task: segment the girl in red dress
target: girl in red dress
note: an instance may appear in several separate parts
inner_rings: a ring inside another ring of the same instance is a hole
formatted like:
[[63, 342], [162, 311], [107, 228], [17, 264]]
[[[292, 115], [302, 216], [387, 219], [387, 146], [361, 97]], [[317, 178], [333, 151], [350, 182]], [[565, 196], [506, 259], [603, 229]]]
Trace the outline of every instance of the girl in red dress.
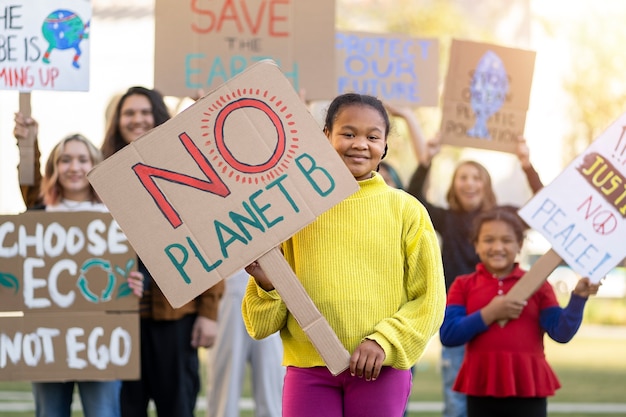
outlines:
[[[525, 417], [529, 416], [540, 417], [547, 415], [547, 397], [552, 395], [561, 385], [545, 358], [543, 340], [544, 332], [557, 342], [566, 343], [575, 335], [582, 321], [583, 310], [588, 297], [597, 293], [600, 284], [592, 284], [588, 278], [580, 279], [573, 291], [568, 306], [561, 309], [551, 286], [547, 281], [526, 301], [507, 300], [504, 296], [525, 272], [514, 262], [523, 242], [525, 225], [513, 210], [501, 207], [479, 214], [475, 220], [473, 242], [480, 261], [474, 272], [455, 279], [449, 291], [444, 322], [440, 331], [442, 343], [446, 346], [458, 346], [467, 343], [464, 360], [454, 385], [454, 390], [467, 394], [468, 417]], [[509, 320], [504, 327], [497, 323], [503, 320]]]

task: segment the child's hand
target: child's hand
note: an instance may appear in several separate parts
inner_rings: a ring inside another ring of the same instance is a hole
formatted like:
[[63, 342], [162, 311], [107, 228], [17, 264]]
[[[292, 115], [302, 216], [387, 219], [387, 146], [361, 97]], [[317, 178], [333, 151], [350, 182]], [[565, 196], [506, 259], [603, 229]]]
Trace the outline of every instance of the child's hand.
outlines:
[[365, 377], [365, 381], [375, 380], [378, 378], [384, 360], [386, 355], [384, 351], [376, 341], [366, 339], [356, 348], [350, 359], [349, 369], [352, 376], [356, 376], [360, 378]]
[[595, 284], [591, 283], [588, 277], [584, 277], [579, 280], [576, 286], [573, 291], [574, 294], [583, 298], [587, 298], [591, 295], [596, 295], [602, 283], [601, 281]]
[[496, 321], [516, 319], [521, 315], [524, 307], [527, 303], [526, 301], [520, 301], [508, 299], [506, 296], [500, 295], [493, 298], [490, 303], [481, 310], [481, 315], [486, 325], [489, 325]]
[[275, 288], [257, 261], [255, 261], [248, 265], [245, 269], [247, 273], [254, 277], [257, 284], [264, 290], [269, 292]]
[[139, 298], [141, 298], [143, 294], [143, 283], [144, 277], [142, 273], [137, 271], [131, 271], [127, 278], [127, 282], [133, 293], [133, 294]]

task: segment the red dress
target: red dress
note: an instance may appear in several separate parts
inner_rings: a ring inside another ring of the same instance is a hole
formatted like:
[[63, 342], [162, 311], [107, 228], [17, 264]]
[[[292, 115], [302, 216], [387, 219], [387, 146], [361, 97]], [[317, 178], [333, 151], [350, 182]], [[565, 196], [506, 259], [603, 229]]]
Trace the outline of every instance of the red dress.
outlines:
[[[560, 386], [558, 379], [546, 360], [543, 341], [544, 331], [540, 325], [540, 310], [558, 305], [555, 294], [550, 284], [546, 281], [528, 300], [519, 319], [509, 321], [503, 328], [496, 322], [490, 325], [488, 330], [477, 335], [467, 343], [464, 360], [457, 376], [453, 389], [471, 396], [516, 397], [545, 397], [553, 395]], [[506, 294], [525, 272], [516, 265], [509, 276], [499, 279], [491, 275], [481, 263], [474, 273], [458, 277], [453, 283], [448, 295], [448, 304], [465, 306], [467, 315], [474, 313], [487, 305], [499, 292]]]

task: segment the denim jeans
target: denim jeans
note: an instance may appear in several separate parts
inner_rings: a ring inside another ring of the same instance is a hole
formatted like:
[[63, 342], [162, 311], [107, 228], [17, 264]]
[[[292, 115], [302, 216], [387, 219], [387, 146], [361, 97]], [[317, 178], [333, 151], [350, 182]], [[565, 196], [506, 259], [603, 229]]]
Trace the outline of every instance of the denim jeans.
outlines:
[[46, 382], [33, 382], [32, 387], [35, 401], [36, 417], [71, 417], [71, 408], [75, 384], [78, 386], [84, 417], [120, 417], [120, 395], [121, 381], [114, 381]]
[[461, 346], [451, 347], [442, 346], [441, 357], [441, 362], [443, 385], [443, 394], [444, 404], [443, 417], [467, 417], [466, 395], [452, 390], [457, 375], [463, 361], [466, 346], [462, 345]]

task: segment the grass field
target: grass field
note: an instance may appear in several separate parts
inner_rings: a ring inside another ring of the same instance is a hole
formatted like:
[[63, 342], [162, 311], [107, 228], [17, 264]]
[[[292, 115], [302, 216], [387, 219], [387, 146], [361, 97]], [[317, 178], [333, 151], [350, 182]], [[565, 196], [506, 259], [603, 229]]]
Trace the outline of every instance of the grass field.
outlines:
[[[546, 339], [546, 354], [549, 362], [555, 370], [563, 386], [555, 396], [549, 399], [549, 403], [615, 403], [626, 404], [626, 327], [612, 327], [584, 325], [580, 332], [570, 343], [562, 345]], [[411, 401], [441, 401], [441, 379], [438, 368], [439, 345], [433, 342], [423, 359], [418, 365], [411, 397]], [[562, 416], [593, 417], [606, 416], [607, 414], [577, 414], [558, 414]], [[441, 413], [408, 413], [415, 416], [437, 416]]]
[[[619, 326], [597, 326], [584, 324], [579, 333], [570, 343], [562, 345], [546, 340], [546, 354], [560, 379], [563, 386], [553, 398], [549, 399], [549, 403], [595, 403], [604, 404], [609, 403], [626, 404], [626, 327]], [[439, 361], [440, 345], [434, 339], [417, 367], [410, 402], [420, 402], [437, 403], [441, 401], [441, 377], [439, 371]], [[27, 394], [30, 390], [30, 384], [26, 382], [0, 382], [0, 417], [24, 417], [33, 415], [33, 411], [23, 412], [4, 411], [3, 405], [17, 400], [11, 397], [10, 392], [20, 391]], [[563, 417], [608, 417], [608, 413], [558, 413]], [[409, 416], [418, 417], [428, 417], [441, 416], [440, 411], [409, 412]], [[254, 417], [253, 410], [243, 410], [240, 417]], [[204, 403], [197, 412], [197, 416], [205, 416]], [[250, 388], [247, 382], [244, 395], [250, 398]], [[79, 417], [83, 414], [79, 411], [74, 413], [72, 417]], [[202, 351], [202, 358], [206, 357], [206, 351]], [[31, 398], [23, 394], [19, 397]]]

